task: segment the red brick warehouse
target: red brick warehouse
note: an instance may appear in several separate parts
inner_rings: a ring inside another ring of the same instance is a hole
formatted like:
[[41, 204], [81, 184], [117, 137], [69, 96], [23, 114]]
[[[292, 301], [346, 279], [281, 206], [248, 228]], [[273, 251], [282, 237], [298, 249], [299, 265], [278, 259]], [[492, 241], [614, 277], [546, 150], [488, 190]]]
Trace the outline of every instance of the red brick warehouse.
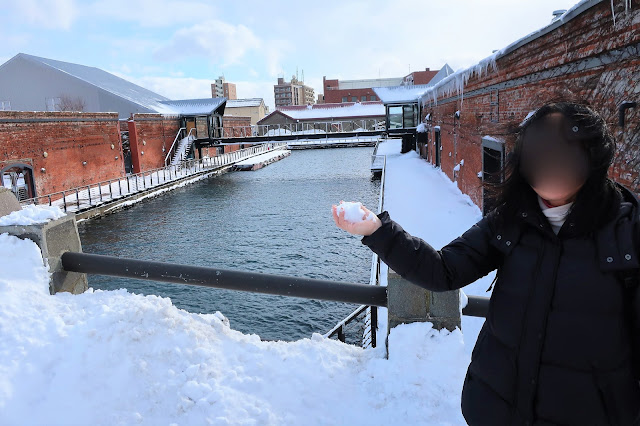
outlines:
[[521, 122], [529, 113], [548, 101], [560, 98], [586, 100], [604, 117], [617, 138], [618, 152], [611, 173], [611, 177], [640, 193], [640, 113], [637, 107], [624, 110], [624, 128], [619, 123], [620, 108], [624, 103], [639, 102], [640, 93], [640, 7], [635, 0], [632, 8], [626, 8], [624, 1], [613, 1], [614, 19], [611, 2], [587, 0], [580, 3], [539, 31], [513, 43], [475, 66], [455, 74], [437, 84], [421, 98], [423, 108], [422, 117], [428, 128], [428, 143], [420, 149], [433, 164], [436, 145], [440, 145], [442, 170], [478, 205], [483, 205], [482, 172], [492, 172], [504, 163], [505, 156], [512, 148], [514, 141], [507, 130], [509, 126]]

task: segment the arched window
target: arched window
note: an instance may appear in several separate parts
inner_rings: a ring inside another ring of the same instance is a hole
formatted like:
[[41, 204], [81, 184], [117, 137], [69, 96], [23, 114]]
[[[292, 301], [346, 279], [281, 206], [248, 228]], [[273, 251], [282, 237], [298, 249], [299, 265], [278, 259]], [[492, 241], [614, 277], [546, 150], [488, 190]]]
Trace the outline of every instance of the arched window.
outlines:
[[30, 165], [19, 163], [14, 164], [9, 164], [0, 170], [0, 174], [2, 177], [2, 182], [3, 186], [8, 188], [15, 194], [16, 198], [20, 201], [36, 197], [35, 184], [33, 176], [33, 170]]

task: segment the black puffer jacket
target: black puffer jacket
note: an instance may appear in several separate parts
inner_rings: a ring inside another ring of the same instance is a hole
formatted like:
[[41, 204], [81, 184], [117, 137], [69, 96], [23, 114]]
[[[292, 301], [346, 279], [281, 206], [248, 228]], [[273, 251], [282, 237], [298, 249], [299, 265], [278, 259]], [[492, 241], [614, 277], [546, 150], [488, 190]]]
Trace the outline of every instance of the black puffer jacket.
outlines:
[[475, 346], [462, 393], [462, 412], [469, 425], [630, 425], [637, 421], [640, 410], [640, 386], [632, 367], [640, 355], [631, 351], [632, 340], [640, 343], [640, 291], [633, 295], [625, 289], [616, 271], [638, 268], [639, 242], [634, 241], [640, 207], [637, 196], [621, 187], [623, 195], [615, 194], [607, 223], [593, 233], [583, 226], [589, 213], [573, 209], [559, 233], [555, 235], [533, 196], [528, 197], [515, 218], [502, 219], [499, 213], [489, 214], [460, 237], [438, 251], [420, 239], [410, 236], [384, 212], [379, 215], [383, 225], [373, 234], [362, 239], [392, 269], [413, 283], [434, 291], [446, 291], [460, 288], [498, 268], [497, 279], [490, 302], [489, 313]]

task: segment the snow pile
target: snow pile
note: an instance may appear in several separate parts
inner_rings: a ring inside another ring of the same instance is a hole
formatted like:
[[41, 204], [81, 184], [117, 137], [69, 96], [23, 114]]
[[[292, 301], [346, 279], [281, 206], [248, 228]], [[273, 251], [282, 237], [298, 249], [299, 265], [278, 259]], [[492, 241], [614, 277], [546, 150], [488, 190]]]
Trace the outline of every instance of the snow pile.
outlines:
[[416, 131], [419, 133], [426, 133], [428, 130], [428, 128], [426, 124], [425, 123], [421, 123], [417, 126]]
[[20, 211], [16, 211], [4, 216], [0, 217], [0, 226], [23, 225], [31, 225], [44, 223], [64, 217], [65, 213], [57, 206], [48, 206], [26, 205]]
[[337, 207], [337, 214], [344, 212], [344, 218], [348, 221], [354, 223], [366, 221], [375, 221], [375, 216], [371, 211], [367, 214], [363, 208], [362, 203], [358, 202], [346, 202], [342, 201]]
[[48, 275], [38, 248], [33, 242], [2, 234], [0, 238], [0, 339], [0, 417], [2, 424], [98, 424], [251, 424], [274, 425], [323, 424], [465, 424], [458, 408], [464, 373], [469, 361], [460, 332], [434, 331], [428, 323], [398, 326], [390, 334], [390, 357], [385, 360], [383, 348], [366, 350], [314, 335], [296, 342], [262, 342], [257, 335], [245, 335], [230, 329], [222, 315], [196, 315], [178, 309], [166, 298], [130, 294], [125, 291], [88, 291], [82, 295], [48, 294]]

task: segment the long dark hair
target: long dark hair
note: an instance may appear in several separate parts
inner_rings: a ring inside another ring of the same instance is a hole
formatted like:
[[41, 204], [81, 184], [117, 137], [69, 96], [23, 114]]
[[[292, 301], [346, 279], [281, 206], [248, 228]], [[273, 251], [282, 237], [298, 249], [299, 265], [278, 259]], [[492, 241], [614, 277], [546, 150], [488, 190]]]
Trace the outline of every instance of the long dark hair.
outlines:
[[582, 102], [553, 101], [545, 104], [533, 112], [520, 124], [510, 126], [509, 132], [515, 139], [515, 146], [508, 156], [501, 174], [505, 178], [502, 182], [485, 184], [491, 198], [492, 205], [499, 210], [502, 218], [507, 219], [515, 214], [524, 198], [534, 194], [533, 190], [520, 172], [523, 141], [528, 129], [550, 114], [561, 113], [571, 126], [576, 126], [581, 130], [567, 133], [563, 136], [570, 142], [578, 142], [588, 155], [589, 163], [589, 172], [587, 180], [578, 193], [573, 208], [578, 209], [588, 208], [587, 226], [592, 229], [601, 225], [608, 217], [611, 210], [611, 204], [619, 194], [614, 182], [607, 177], [609, 168], [612, 164], [616, 148], [615, 140], [604, 119], [587, 104]]

